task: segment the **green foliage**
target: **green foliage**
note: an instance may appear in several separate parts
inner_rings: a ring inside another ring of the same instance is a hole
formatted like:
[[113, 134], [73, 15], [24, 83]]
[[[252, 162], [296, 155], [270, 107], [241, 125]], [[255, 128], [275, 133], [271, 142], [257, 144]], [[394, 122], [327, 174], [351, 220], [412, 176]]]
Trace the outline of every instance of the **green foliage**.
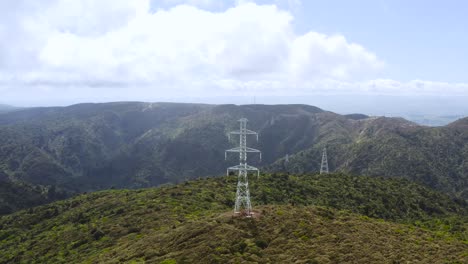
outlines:
[[[325, 262], [344, 263], [369, 263], [418, 261], [439, 263], [465, 262], [467, 237], [466, 204], [454, 202], [447, 196], [404, 180], [350, 176], [338, 174], [322, 175], [297, 175], [275, 174], [250, 179], [256, 218], [232, 218], [232, 207], [225, 204], [226, 199], [234, 199], [236, 177], [203, 179], [158, 188], [134, 190], [110, 190], [82, 195], [66, 200], [0, 217], [0, 253], [0, 263], [113, 263], [117, 262], [136, 263], [252, 263], [321, 263]], [[375, 217], [381, 217], [390, 221], [380, 220]]]
[[40, 186], [36, 186], [22, 182], [13, 182], [6, 178], [4, 180], [0, 179], [0, 215], [8, 214], [20, 209], [31, 207], [39, 205], [56, 200], [56, 199], [65, 198], [62, 193], [58, 193], [53, 186], [46, 187]]
[[[82, 104], [66, 107], [32, 108], [0, 114], [0, 174], [5, 174], [14, 182], [40, 189], [49, 189], [53, 185], [56, 196], [41, 201], [45, 202], [80, 193], [112, 188], [143, 188], [178, 182], [199, 177], [220, 175], [236, 161], [234, 155], [224, 162], [224, 150], [234, 145], [226, 137], [226, 132], [237, 128], [237, 118], [246, 117], [250, 120], [248, 127], [261, 133], [259, 142], [249, 141], [250, 146], [263, 150], [262, 164], [254, 159], [248, 160], [255, 166], [261, 166], [271, 172], [309, 173], [318, 172], [322, 148], [326, 145], [329, 149], [331, 170], [370, 176], [403, 177], [444, 192], [464, 200], [468, 199], [467, 185], [468, 178], [468, 131], [463, 120], [444, 127], [434, 128], [418, 126], [405, 120], [394, 118], [369, 118], [359, 115], [343, 116], [305, 105], [246, 105], [242, 106], [160, 103], [121, 102], [102, 104]], [[14, 206], [6, 205], [13, 211], [33, 205], [26, 201], [38, 196], [32, 191], [22, 193], [26, 200]], [[283, 157], [290, 153], [290, 162], [285, 165]]]
[[165, 260], [159, 263], [162, 264], [176, 264], [177, 263], [176, 260], [172, 259], [169, 259]]
[[314, 146], [302, 150], [289, 157], [289, 161], [287, 165], [282, 158], [267, 167], [270, 172], [283, 171], [294, 173], [314, 172], [319, 170], [322, 148], [326, 146], [329, 153], [329, 165], [332, 171], [338, 171], [360, 175], [394, 177], [404, 177], [408, 179], [447, 193], [464, 200], [468, 199], [467, 185], [468, 179], [468, 163], [466, 159], [468, 155], [468, 131], [463, 124], [467, 122], [468, 118], [444, 127], [430, 127], [418, 126], [402, 119], [392, 118], [375, 118], [343, 121], [335, 117], [336, 120], [329, 120], [326, 125], [320, 126], [323, 131], [322, 137], [316, 141]]
[[418, 218], [426, 216], [441, 215], [449, 213], [466, 213], [466, 202], [451, 198], [404, 179], [390, 179], [370, 177], [354, 176], [343, 174], [313, 175], [305, 175], [273, 174], [262, 176], [262, 179], [251, 184], [251, 189], [257, 203], [266, 204], [275, 203], [309, 205], [318, 205], [342, 209], [348, 209], [368, 216], [393, 220]]

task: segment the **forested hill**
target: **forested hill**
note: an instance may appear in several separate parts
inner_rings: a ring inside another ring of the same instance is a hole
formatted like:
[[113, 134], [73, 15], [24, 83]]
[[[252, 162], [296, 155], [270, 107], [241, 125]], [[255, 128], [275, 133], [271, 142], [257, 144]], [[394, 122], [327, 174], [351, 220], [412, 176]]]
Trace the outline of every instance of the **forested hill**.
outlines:
[[[269, 171], [285, 171], [299, 173], [318, 171], [322, 148], [327, 146], [331, 170], [375, 176], [403, 177], [468, 200], [467, 184], [468, 178], [468, 130], [464, 119], [443, 127], [424, 127], [400, 118], [370, 117], [356, 114], [344, 116], [305, 105], [218, 105], [163, 103], [120, 102], [100, 104], [82, 104], [65, 107], [32, 108], [0, 114], [0, 170], [11, 182], [25, 183], [29, 186], [39, 186], [41, 190], [48, 190], [52, 185], [56, 194], [90, 191], [111, 188], [125, 188], [146, 187], [193, 178], [224, 174], [226, 167], [236, 163], [236, 156], [224, 161], [224, 150], [236, 144], [227, 140], [227, 132], [238, 128], [238, 119], [243, 116], [249, 119], [248, 128], [260, 132], [260, 139], [258, 143], [251, 139], [248, 144], [263, 151], [262, 163], [252, 156], [251, 163]], [[285, 154], [290, 154], [289, 164], [284, 163]]]
[[449, 197], [405, 180], [343, 175], [344, 174], [312, 175], [264, 174], [257, 178], [251, 178], [250, 185], [255, 214], [253, 218], [232, 218], [232, 212], [237, 176], [211, 178], [189, 181], [176, 185], [136, 190], [110, 190], [81, 195], [65, 200], [0, 217], [0, 263], [211, 263], [427, 263], [466, 263], [468, 257], [466, 251], [468, 221], [466, 203], [453, 201]]

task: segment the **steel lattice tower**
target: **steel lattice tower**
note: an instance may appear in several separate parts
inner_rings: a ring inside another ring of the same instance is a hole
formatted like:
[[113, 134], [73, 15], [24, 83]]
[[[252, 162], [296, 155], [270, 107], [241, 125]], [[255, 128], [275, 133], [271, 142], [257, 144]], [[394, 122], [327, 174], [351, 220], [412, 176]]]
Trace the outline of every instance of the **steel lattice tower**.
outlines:
[[329, 173], [328, 162], [327, 157], [327, 153], [326, 148], [323, 149], [322, 158], [321, 166], [320, 170], [320, 174], [325, 174]]
[[239, 131], [233, 131], [228, 134], [230, 140], [230, 135], [239, 135], [239, 147], [233, 148], [225, 151], [225, 159], [227, 159], [227, 152], [234, 152], [239, 153], [239, 165], [234, 166], [227, 169], [227, 175], [231, 171], [238, 171], [238, 179], [234, 212], [234, 214], [240, 214], [242, 213], [248, 217], [252, 216], [252, 208], [250, 198], [249, 186], [248, 181], [248, 171], [257, 171], [257, 178], [259, 175], [259, 170], [256, 168], [247, 164], [247, 153], [259, 153], [261, 158], [261, 153], [259, 150], [247, 147], [247, 135], [255, 135], [258, 142], [258, 133], [257, 133], [246, 128], [248, 119], [242, 117], [239, 121], [240, 123], [240, 127]]

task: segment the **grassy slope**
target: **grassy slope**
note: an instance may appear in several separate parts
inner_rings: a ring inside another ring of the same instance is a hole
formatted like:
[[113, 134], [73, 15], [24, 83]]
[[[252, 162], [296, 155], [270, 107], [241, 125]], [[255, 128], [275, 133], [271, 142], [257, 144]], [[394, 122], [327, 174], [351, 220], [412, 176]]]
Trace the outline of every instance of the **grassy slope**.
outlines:
[[[387, 180], [375, 178], [340, 175], [312, 176], [265, 175], [258, 179], [251, 179], [252, 198], [260, 216], [256, 219], [234, 219], [230, 217], [236, 177], [218, 178], [186, 182], [175, 186], [136, 190], [112, 190], [88, 194], [0, 217], [0, 252], [0, 262], [47, 263], [60, 263], [83, 262], [94, 263], [143, 262], [158, 263], [165, 260], [170, 264], [172, 259], [180, 263], [238, 263], [242, 262], [313, 263], [347, 262], [374, 263], [411, 260], [423, 263], [462, 263], [467, 260], [467, 237], [466, 204], [453, 202], [448, 197], [404, 180]], [[378, 220], [378, 216], [392, 221]]]

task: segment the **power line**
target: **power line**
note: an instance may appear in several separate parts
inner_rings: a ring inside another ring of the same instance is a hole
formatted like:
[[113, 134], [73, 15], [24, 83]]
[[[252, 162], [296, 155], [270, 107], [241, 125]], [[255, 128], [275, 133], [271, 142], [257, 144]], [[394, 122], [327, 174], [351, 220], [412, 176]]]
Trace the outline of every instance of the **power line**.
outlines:
[[231, 171], [238, 171], [238, 179], [234, 212], [234, 214], [239, 215], [244, 215], [248, 217], [251, 217], [253, 213], [251, 204], [248, 180], [248, 171], [257, 171], [257, 178], [259, 175], [259, 170], [256, 168], [247, 164], [247, 153], [259, 153], [261, 158], [261, 153], [259, 150], [247, 147], [247, 135], [255, 135], [258, 142], [258, 133], [247, 129], [247, 118], [242, 118], [239, 120], [240, 124], [240, 129], [237, 131], [233, 131], [228, 134], [230, 140], [230, 135], [239, 135], [239, 147], [233, 148], [225, 151], [225, 159], [227, 159], [227, 153], [232, 152], [239, 153], [239, 165], [234, 166], [227, 168], [227, 175]]

